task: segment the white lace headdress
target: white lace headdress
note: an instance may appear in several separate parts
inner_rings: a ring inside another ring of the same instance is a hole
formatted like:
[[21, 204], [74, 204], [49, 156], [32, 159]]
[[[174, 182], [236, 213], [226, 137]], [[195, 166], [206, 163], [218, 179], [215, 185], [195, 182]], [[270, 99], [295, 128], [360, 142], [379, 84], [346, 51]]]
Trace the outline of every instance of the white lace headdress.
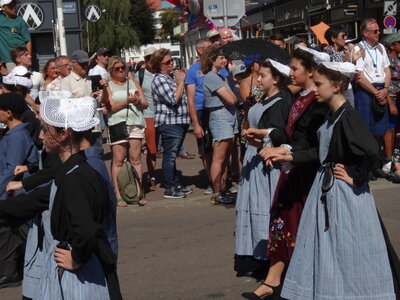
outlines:
[[99, 118], [94, 117], [97, 105], [97, 103], [95, 99], [91, 97], [75, 98], [61, 98], [52, 97], [48, 98], [44, 98], [40, 106], [40, 114], [44, 122], [55, 127], [62, 128], [69, 128], [75, 131], [80, 132], [89, 130], [99, 123]]
[[27, 68], [22, 66], [16, 66], [8, 75], [3, 77], [3, 83], [10, 85], [20, 85], [30, 89], [32, 88], [32, 82], [30, 78], [26, 77], [25, 76], [30, 73], [29, 72]]
[[355, 65], [349, 62], [322, 62], [322, 66], [323, 65], [327, 68], [332, 70], [337, 71], [341, 73], [350, 78], [354, 77], [356, 74], [357, 73]]
[[306, 47], [302, 46], [297, 44], [298, 45], [295, 45], [294, 49], [299, 49], [309, 53], [313, 55], [314, 57], [315, 62], [319, 64], [323, 62], [330, 62], [330, 56], [328, 53], [320, 52], [316, 50]]

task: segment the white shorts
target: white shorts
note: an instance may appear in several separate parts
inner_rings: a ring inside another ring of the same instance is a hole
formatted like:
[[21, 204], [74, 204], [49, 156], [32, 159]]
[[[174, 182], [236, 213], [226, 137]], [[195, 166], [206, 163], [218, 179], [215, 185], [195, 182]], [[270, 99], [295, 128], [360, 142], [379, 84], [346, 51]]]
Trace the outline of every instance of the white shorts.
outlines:
[[132, 125], [128, 125], [127, 127], [129, 135], [130, 136], [126, 139], [120, 140], [113, 143], [109, 142], [110, 145], [115, 145], [117, 144], [128, 143], [129, 138], [130, 139], [144, 139], [145, 137], [145, 128], [141, 126]]

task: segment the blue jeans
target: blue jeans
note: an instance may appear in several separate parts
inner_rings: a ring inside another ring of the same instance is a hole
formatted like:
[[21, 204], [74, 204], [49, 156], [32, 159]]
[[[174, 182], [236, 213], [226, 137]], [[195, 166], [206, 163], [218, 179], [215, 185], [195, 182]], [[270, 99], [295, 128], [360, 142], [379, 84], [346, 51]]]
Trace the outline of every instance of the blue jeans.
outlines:
[[176, 159], [179, 153], [179, 151], [183, 143], [187, 129], [188, 129], [188, 124], [163, 124], [157, 127], [159, 135], [160, 133], [163, 150], [163, 157], [162, 164], [163, 174], [165, 186], [168, 189], [173, 189], [179, 186], [179, 180], [176, 171]]

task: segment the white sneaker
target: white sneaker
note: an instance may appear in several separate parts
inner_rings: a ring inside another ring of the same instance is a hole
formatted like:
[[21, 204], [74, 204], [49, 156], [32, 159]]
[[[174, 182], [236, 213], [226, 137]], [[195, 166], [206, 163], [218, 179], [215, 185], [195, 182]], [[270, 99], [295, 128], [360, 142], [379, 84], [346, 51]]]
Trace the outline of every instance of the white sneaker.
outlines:
[[390, 160], [389, 162], [384, 165], [383, 164], [382, 171], [387, 175], [389, 175], [391, 171], [391, 167], [392, 163]]

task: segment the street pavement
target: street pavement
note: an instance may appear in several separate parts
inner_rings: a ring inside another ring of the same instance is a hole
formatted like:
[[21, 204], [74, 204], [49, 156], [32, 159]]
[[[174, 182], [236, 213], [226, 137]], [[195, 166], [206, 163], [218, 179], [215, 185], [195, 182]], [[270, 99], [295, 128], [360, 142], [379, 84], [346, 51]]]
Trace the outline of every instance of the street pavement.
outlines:
[[[119, 242], [119, 258], [118, 271], [122, 293], [125, 299], [145, 300], [150, 299], [242, 299], [240, 295], [243, 291], [250, 291], [259, 285], [253, 278], [237, 277], [233, 270], [235, 215], [234, 205], [212, 205], [208, 202], [210, 197], [203, 194], [207, 184], [206, 174], [202, 170], [201, 162], [197, 154], [194, 160], [177, 159], [177, 168], [182, 171], [183, 184], [193, 188], [195, 192], [184, 199], [162, 199], [163, 189], [158, 186], [156, 191], [147, 194], [148, 204], [142, 208], [132, 204], [126, 208], [118, 208], [117, 215]], [[378, 207], [397, 253], [400, 253], [400, 235], [398, 234], [400, 209], [400, 186], [382, 179], [370, 183]], [[21, 299], [21, 288], [8, 288], [0, 291], [0, 299]], [[196, 153], [196, 143], [193, 134], [189, 133], [184, 142], [190, 153]], [[161, 159], [157, 164], [159, 175], [161, 163]], [[105, 147], [107, 153], [109, 148]]]

